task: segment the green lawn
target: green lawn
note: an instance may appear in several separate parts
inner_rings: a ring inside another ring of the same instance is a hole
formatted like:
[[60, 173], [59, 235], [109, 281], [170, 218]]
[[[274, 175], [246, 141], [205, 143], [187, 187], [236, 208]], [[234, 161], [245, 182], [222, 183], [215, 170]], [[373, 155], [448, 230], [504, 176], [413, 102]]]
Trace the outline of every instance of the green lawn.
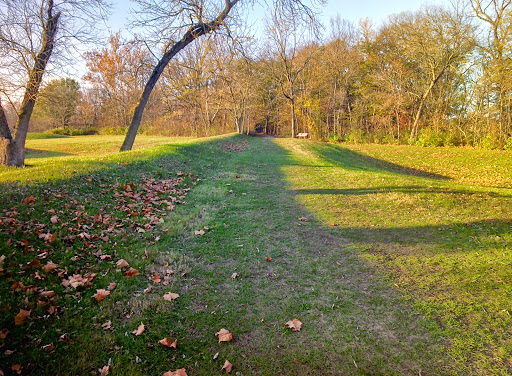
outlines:
[[[184, 367], [189, 375], [219, 375], [226, 359], [233, 363], [233, 375], [501, 375], [512, 374], [511, 271], [512, 153], [469, 149], [336, 145], [299, 140], [229, 136], [201, 139], [138, 138], [138, 151], [114, 154], [122, 140], [115, 136], [91, 136], [28, 140], [28, 167], [21, 169], [0, 169], [3, 199], [0, 205], [0, 252], [3, 256], [0, 286], [0, 369], [9, 376], [20, 366], [23, 374], [40, 375], [99, 374], [98, 369], [110, 363], [110, 375], [158, 375]], [[116, 281], [117, 285], [104, 300], [97, 302], [92, 295]], [[215, 335], [223, 327], [233, 332], [233, 341], [219, 343]], [[124, 278], [127, 269], [115, 265], [122, 258], [141, 274]], [[286, 322], [296, 318], [304, 323], [299, 333], [284, 328]], [[176, 350], [157, 343], [164, 338], [178, 339]], [[21, 308], [31, 314], [17, 326], [14, 321]], [[168, 291], [180, 294], [172, 303], [162, 298]], [[131, 333], [143, 322], [146, 331], [138, 336]], [[50, 261], [58, 265], [54, 270], [45, 269]], [[74, 282], [79, 286], [63, 286], [63, 280]], [[88, 284], [86, 273], [97, 273]]]

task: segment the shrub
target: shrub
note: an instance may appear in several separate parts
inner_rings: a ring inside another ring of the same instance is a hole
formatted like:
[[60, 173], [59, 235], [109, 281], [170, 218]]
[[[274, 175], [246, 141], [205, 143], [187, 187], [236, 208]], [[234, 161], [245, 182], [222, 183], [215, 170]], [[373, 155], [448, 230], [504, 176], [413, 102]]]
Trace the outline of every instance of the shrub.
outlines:
[[442, 135], [431, 128], [426, 127], [428, 128], [424, 128], [419, 132], [417, 144], [421, 146], [427, 147], [428, 146], [435, 146], [433, 147], [443, 146], [443, 139]]
[[501, 141], [499, 137], [497, 134], [493, 133], [488, 133], [482, 138], [480, 146], [485, 149], [492, 149], [490, 150], [497, 149], [501, 149], [505, 146], [502, 140]]

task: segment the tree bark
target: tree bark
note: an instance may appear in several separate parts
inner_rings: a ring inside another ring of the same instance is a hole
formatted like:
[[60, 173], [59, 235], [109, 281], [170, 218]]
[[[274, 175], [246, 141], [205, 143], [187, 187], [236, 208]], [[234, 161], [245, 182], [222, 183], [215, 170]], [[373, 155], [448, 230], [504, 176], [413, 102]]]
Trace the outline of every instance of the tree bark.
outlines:
[[2, 139], [0, 143], [0, 163], [6, 165], [20, 167], [24, 165], [25, 159], [25, 144], [30, 120], [45, 69], [53, 50], [55, 37], [57, 31], [60, 12], [53, 16], [53, 1], [49, 0], [48, 4], [46, 24], [44, 24], [42, 45], [40, 50], [34, 61], [34, 65], [29, 74], [29, 78], [15, 129], [15, 137], [9, 139], [10, 133], [3, 109], [1, 110], [4, 120], [0, 120], [1, 135]]
[[134, 114], [124, 141], [121, 147], [120, 151], [127, 151], [132, 149], [135, 138], [141, 123], [143, 113], [152, 91], [165, 68], [173, 57], [189, 44], [196, 39], [220, 28], [226, 18], [231, 10], [240, 0], [226, 0], [226, 6], [219, 16], [210, 22], [206, 23], [197, 23], [189, 28], [181, 40], [177, 42], [164, 54], [155, 67], [151, 75], [146, 84], [138, 104], [135, 109]]

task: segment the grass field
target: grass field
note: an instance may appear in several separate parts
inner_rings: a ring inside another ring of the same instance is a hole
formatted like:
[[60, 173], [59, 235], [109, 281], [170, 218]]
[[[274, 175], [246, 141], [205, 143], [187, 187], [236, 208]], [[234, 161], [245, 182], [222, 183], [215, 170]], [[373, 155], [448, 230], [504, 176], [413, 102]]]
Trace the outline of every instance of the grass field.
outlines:
[[[231, 135], [201, 140], [138, 137], [138, 151], [116, 154], [120, 139], [113, 136], [91, 136], [28, 140], [27, 169], [0, 169], [3, 197], [0, 210], [0, 304], [0, 368], [5, 374], [70, 375], [100, 374], [98, 370], [109, 364], [109, 375], [161, 375], [170, 370], [185, 368], [188, 375], [219, 375], [226, 359], [232, 363], [236, 375], [512, 375], [512, 234], [512, 152], [469, 149], [370, 145], [336, 145], [299, 140], [253, 138]], [[215, 335], [223, 327], [234, 333], [232, 341], [220, 343]], [[285, 324], [296, 317], [304, 324], [298, 333], [285, 328]], [[178, 341], [175, 349], [157, 343], [165, 338]], [[100, 302], [94, 297], [99, 288], [110, 293]], [[180, 295], [173, 301], [162, 299], [169, 291]], [[132, 334], [143, 322], [145, 329], [141, 335]], [[131, 266], [116, 264], [122, 259]]]

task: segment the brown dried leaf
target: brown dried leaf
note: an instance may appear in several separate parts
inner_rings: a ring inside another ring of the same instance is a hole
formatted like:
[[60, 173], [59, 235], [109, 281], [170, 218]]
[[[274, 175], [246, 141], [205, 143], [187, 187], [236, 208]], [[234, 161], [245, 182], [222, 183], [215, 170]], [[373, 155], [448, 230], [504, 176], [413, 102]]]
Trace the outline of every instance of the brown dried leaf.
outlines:
[[233, 337], [232, 333], [227, 330], [223, 328], [218, 332], [214, 335], [217, 336], [219, 340], [219, 343], [222, 342], [232, 341]]
[[58, 264], [52, 263], [54, 262], [49, 261], [47, 264], [42, 267], [43, 271], [46, 273], [50, 273], [58, 267]]
[[239, 276], [238, 273], [234, 272], [231, 276], [231, 279], [234, 280]]
[[146, 293], [144, 294], [151, 292], [152, 288], [153, 287], [149, 286], [145, 289], [144, 290], [143, 292]]
[[59, 222], [59, 217], [57, 215], [53, 215], [50, 219], [50, 222], [53, 224], [55, 224]]
[[112, 323], [110, 320], [101, 325], [104, 330], [107, 330], [112, 328]]
[[22, 325], [26, 319], [27, 318], [30, 316], [31, 312], [29, 309], [29, 311], [21, 309], [20, 308], [20, 312], [15, 316], [15, 324], [18, 325]]
[[138, 276], [140, 274], [138, 270], [133, 268], [130, 268], [127, 272], [123, 273], [123, 277], [131, 277]]
[[163, 296], [164, 300], [171, 301], [172, 301], [178, 298], [179, 296], [180, 295], [170, 292], [167, 293]]
[[101, 289], [97, 289], [96, 292], [97, 293], [93, 295], [93, 299], [94, 298], [99, 302], [106, 298], [110, 293], [110, 291], [109, 290]]
[[133, 334], [137, 336], [141, 335], [145, 330], [145, 327], [143, 323], [141, 321], [141, 323], [138, 328], [132, 331], [132, 335]]
[[51, 343], [46, 345], [45, 345], [42, 347], [44, 351], [49, 352], [51, 352], [55, 350], [55, 347], [53, 343]]
[[267, 256], [265, 260], [268, 262], [269, 262], [273, 259], [269, 256]]
[[7, 336], [9, 332], [9, 330], [7, 329], [2, 329], [0, 332], [0, 339], [5, 339]]
[[120, 268], [130, 267], [129, 263], [124, 259], [121, 259], [117, 261], [116, 265], [119, 269]]
[[160, 344], [167, 347], [176, 349], [177, 347], [177, 339], [174, 341], [173, 341], [169, 338], [165, 338], [159, 341], [159, 345]]
[[184, 368], [173, 371], [169, 371], [163, 374], [163, 376], [188, 376], [186, 372], [185, 368]]
[[204, 230], [195, 230], [194, 233], [195, 235], [202, 236], [206, 233], [205, 232]]
[[308, 222], [309, 220], [309, 219], [303, 216], [299, 218], [299, 221], [304, 222]]
[[31, 196], [26, 197], [23, 202], [28, 205], [28, 204], [35, 203], [36, 200], [34, 196], [31, 195]]
[[51, 298], [51, 297], [55, 296], [55, 292], [53, 291], [42, 291], [41, 290], [40, 295], [47, 298]]
[[107, 365], [99, 369], [98, 370], [98, 371], [100, 375], [101, 376], [107, 376], [109, 373], [109, 367], [111, 366]]
[[292, 319], [294, 320], [289, 321], [285, 324], [285, 328], [289, 328], [293, 331], [297, 331], [297, 332], [301, 330], [302, 322], [297, 319]]
[[225, 373], [230, 373], [232, 371], [233, 365], [227, 360], [226, 360], [222, 368], [222, 370], [224, 370], [227, 372]]
[[156, 273], [152, 278], [152, 282], [155, 284], [157, 284], [161, 282], [161, 280], [160, 275], [159, 277]]
[[115, 282], [111, 282], [108, 287], [107, 289], [111, 291], [115, 289], [117, 285], [117, 283]]

